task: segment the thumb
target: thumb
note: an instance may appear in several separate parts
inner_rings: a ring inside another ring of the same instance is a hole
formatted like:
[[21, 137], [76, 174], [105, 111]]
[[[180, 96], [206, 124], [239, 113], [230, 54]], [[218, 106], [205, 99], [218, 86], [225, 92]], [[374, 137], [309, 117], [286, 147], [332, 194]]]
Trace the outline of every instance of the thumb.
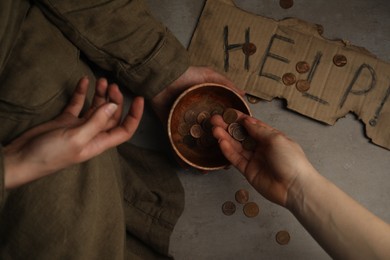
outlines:
[[268, 139], [269, 136], [277, 130], [275, 129], [261, 121], [255, 118], [248, 116], [243, 121], [243, 125], [246, 129], [249, 135], [257, 141], [262, 142]]
[[78, 137], [87, 142], [93, 138], [102, 131], [104, 131], [109, 121], [113, 116], [115, 112], [118, 108], [118, 105], [114, 103], [107, 103], [98, 108], [86, 122], [77, 128], [78, 132]]

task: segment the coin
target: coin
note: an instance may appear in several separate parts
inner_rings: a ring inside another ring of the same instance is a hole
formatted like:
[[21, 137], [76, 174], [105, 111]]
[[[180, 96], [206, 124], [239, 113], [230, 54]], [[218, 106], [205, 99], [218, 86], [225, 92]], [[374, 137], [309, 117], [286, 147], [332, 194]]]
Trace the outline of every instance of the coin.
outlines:
[[233, 132], [235, 128], [239, 127], [239, 124], [235, 122], [228, 125], [228, 133], [232, 136], [233, 136]]
[[185, 112], [184, 117], [184, 121], [189, 124], [191, 125], [195, 123], [196, 122], [196, 118], [197, 116], [195, 112], [196, 111], [190, 110], [189, 110]]
[[234, 109], [230, 108], [229, 108], [225, 110], [223, 114], [223, 120], [228, 124], [230, 124], [236, 121], [238, 117], [237, 113]]
[[336, 54], [333, 58], [333, 62], [336, 66], [341, 67], [345, 66], [347, 64], [347, 60], [346, 56], [340, 54]]
[[203, 132], [203, 131], [202, 127], [198, 124], [195, 124], [191, 126], [190, 131], [191, 136], [195, 138], [200, 138], [202, 136]]
[[222, 207], [222, 211], [225, 215], [229, 216], [234, 214], [236, 210], [236, 208], [235, 204], [231, 201], [225, 201], [227, 202], [223, 203]]
[[292, 7], [293, 5], [293, 0], [280, 0], [279, 3], [280, 7], [282, 7], [284, 9], [288, 9]]
[[310, 69], [310, 65], [305, 61], [301, 61], [296, 64], [296, 68], [297, 72], [302, 73], [307, 73]]
[[278, 232], [277, 233], [275, 237], [277, 242], [277, 243], [281, 245], [285, 245], [289, 243], [290, 239], [290, 235], [287, 231], [283, 230]]
[[178, 129], [178, 133], [183, 136], [187, 135], [189, 133], [190, 125], [186, 123], [181, 123], [180, 125], [179, 123]]
[[284, 84], [288, 86], [293, 85], [296, 81], [296, 76], [292, 73], [286, 73], [282, 76], [282, 80]]
[[249, 103], [254, 104], [258, 103], [260, 100], [261, 99], [252, 95], [247, 94], [247, 99]]
[[257, 204], [254, 202], [249, 202], [244, 205], [243, 211], [246, 216], [250, 218], [255, 217], [257, 216], [259, 212], [259, 208]]
[[202, 124], [202, 122], [210, 117], [210, 113], [207, 111], [204, 111], [200, 112], [197, 116], [197, 120], [198, 124]]
[[247, 135], [246, 129], [241, 125], [239, 125], [232, 130], [232, 135], [234, 139], [240, 142], [244, 141]]
[[324, 27], [322, 25], [318, 24], [316, 24], [317, 30], [319, 34], [319, 35], [323, 35], [324, 31]]
[[310, 82], [306, 80], [298, 80], [296, 84], [296, 89], [301, 92], [305, 92], [310, 89]]
[[238, 203], [243, 204], [247, 203], [249, 199], [249, 193], [248, 191], [244, 189], [242, 189], [238, 190], [235, 194], [235, 198]]
[[257, 145], [256, 141], [251, 137], [249, 136], [248, 135], [242, 143], [243, 148], [246, 150], [250, 151], [254, 151]]
[[217, 114], [222, 115], [224, 111], [224, 106], [220, 104], [215, 104], [217, 105], [214, 105], [211, 111], [212, 111], [211, 114], [212, 115], [213, 115]]
[[243, 43], [242, 49], [244, 53], [244, 54], [249, 56], [254, 54], [255, 53], [257, 49], [255, 44], [251, 43], [245, 43], [244, 45]]

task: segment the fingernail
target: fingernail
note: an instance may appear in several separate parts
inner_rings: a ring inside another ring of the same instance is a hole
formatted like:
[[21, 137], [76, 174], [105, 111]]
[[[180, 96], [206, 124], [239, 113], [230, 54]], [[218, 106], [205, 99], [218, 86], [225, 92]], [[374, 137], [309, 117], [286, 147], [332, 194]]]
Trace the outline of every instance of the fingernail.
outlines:
[[114, 114], [118, 107], [118, 105], [114, 103], [110, 103], [106, 106], [105, 110], [108, 115], [111, 116]]

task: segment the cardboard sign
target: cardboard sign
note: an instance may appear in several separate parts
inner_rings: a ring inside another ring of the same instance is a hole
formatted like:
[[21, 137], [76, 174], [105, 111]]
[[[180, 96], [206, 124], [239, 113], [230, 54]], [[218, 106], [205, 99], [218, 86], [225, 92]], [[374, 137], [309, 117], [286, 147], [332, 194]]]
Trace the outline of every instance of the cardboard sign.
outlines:
[[276, 97], [287, 99], [289, 108], [314, 119], [333, 125], [340, 118], [351, 112], [355, 113], [365, 124], [366, 134], [375, 144], [390, 149], [390, 64], [378, 59], [362, 48], [349, 45], [341, 41], [333, 41], [323, 38], [320, 34], [318, 25], [308, 23], [295, 18], [278, 21], [249, 13], [237, 8], [231, 0], [208, 0], [205, 6], [189, 47], [192, 63], [196, 65], [204, 65], [213, 67], [218, 71], [225, 74], [239, 87], [244, 89], [247, 93], [266, 100], [271, 100]]

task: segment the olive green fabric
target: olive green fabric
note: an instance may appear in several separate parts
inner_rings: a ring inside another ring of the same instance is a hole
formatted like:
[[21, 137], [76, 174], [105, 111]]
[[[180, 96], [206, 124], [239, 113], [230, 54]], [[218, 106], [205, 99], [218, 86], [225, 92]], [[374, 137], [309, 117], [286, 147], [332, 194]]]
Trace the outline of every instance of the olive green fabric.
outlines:
[[[58, 115], [67, 104], [77, 82], [83, 75], [88, 75], [94, 85], [94, 71], [89, 65], [97, 66], [109, 72], [114, 79], [133, 92], [150, 98], [183, 73], [188, 66], [186, 51], [169, 32], [149, 15], [141, 1], [25, 1], [1, 0], [0, 5], [1, 12], [9, 11], [8, 15], [1, 18], [0, 32], [5, 32], [9, 40], [0, 42], [1, 51], [7, 54], [0, 61], [4, 63], [0, 71], [0, 140], [2, 145], [6, 145], [23, 132]], [[169, 237], [175, 224], [183, 209], [183, 190], [173, 167], [159, 154], [124, 145], [120, 155], [115, 147], [97, 157], [16, 189], [6, 192], [4, 188], [3, 156], [0, 152], [0, 259], [137, 259], [150, 259], [162, 257], [168, 253]], [[87, 107], [93, 94], [93, 88], [90, 88]]]

